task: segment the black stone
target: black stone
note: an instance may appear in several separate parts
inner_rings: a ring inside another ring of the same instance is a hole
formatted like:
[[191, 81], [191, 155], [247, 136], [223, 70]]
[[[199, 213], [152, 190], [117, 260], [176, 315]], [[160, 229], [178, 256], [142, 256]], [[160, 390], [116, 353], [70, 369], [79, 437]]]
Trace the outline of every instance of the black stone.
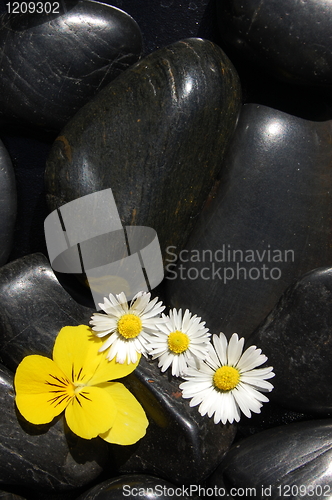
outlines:
[[0, 365], [0, 407], [1, 415], [0, 438], [0, 483], [5, 484], [22, 485], [34, 489], [49, 491], [65, 491], [87, 484], [100, 475], [107, 461], [108, 455], [107, 443], [99, 438], [92, 440], [84, 440], [72, 434], [65, 425], [62, 418], [57, 418], [54, 424], [34, 426], [25, 421], [15, 407], [12, 374], [5, 368]]
[[14, 228], [16, 217], [17, 199], [15, 178], [12, 163], [7, 151], [0, 140], [0, 265], [5, 264], [11, 251]]
[[[230, 492], [232, 487], [239, 491], [239, 497], [276, 500], [281, 498], [304, 499], [330, 497], [332, 485], [331, 461], [332, 457], [332, 420], [318, 420], [287, 425], [261, 432], [242, 441], [232, 448], [227, 457], [216, 470], [209, 480], [209, 487], [218, 486], [223, 480]], [[253, 488], [251, 491], [245, 488]]]
[[314, 85], [332, 85], [332, 41], [330, 35], [330, 21], [332, 14], [332, 5], [324, 0], [276, 0], [262, 2], [258, 0], [239, 1], [233, 0], [218, 0], [218, 18], [221, 36], [235, 48], [242, 53], [244, 59], [251, 59], [282, 79], [294, 83]]
[[249, 342], [258, 345], [269, 358], [269, 362], [274, 368], [276, 375], [273, 381], [274, 389], [268, 397], [291, 410], [327, 414], [332, 413], [332, 373], [331, 369], [332, 357], [332, 268], [321, 268], [308, 273], [288, 288], [275, 308], [249, 340]]
[[[179, 389], [180, 380], [161, 373], [156, 363], [142, 359], [137, 369], [129, 376], [122, 380], [143, 406], [150, 421], [146, 436], [133, 446], [107, 445], [111, 453], [111, 458], [107, 471], [112, 477], [115, 473], [132, 473], [143, 472], [157, 475], [176, 483], [191, 483], [205, 479], [219, 463], [231, 445], [237, 428], [231, 425], [215, 425], [211, 419], [201, 417], [196, 408], [190, 408], [188, 401], [184, 400]], [[55, 338], [62, 327], [68, 325], [87, 324], [93, 311], [76, 303], [62, 288], [56, 279], [45, 257], [37, 254], [29, 256], [6, 265], [0, 271], [0, 360], [14, 371], [24, 356], [31, 354], [39, 354], [51, 357]]]
[[25, 497], [20, 496], [13, 493], [0, 490], [0, 499], [3, 500], [26, 500]]
[[[191, 499], [195, 500], [195, 495], [191, 494], [184, 489], [184, 493], [176, 486], [169, 482], [154, 476], [140, 474], [132, 475], [128, 475], [117, 477], [99, 484], [79, 497], [78, 500], [123, 500], [124, 497], [130, 500], [134, 500], [138, 497], [147, 500], [161, 500], [178, 498], [185, 500]], [[175, 496], [175, 490], [177, 493]]]
[[73, 118], [55, 142], [47, 162], [46, 177], [48, 207], [52, 210], [74, 199], [107, 188], [112, 188], [123, 225], [142, 225], [154, 228], [157, 232], [163, 254], [168, 245], [181, 246], [185, 241], [217, 175], [225, 149], [235, 126], [240, 102], [240, 91], [238, 77], [232, 65], [220, 48], [207, 40], [197, 39], [187, 39], [155, 52], [129, 69], [104, 89]]
[[86, 0], [70, 0], [65, 2], [60, 2], [59, 14], [3, 14], [0, 19], [0, 54], [1, 58], [0, 79], [0, 124], [13, 123], [20, 125], [32, 125], [59, 131], [75, 113], [82, 106], [95, 94], [124, 70], [139, 59], [142, 51], [142, 37], [136, 22], [125, 12], [102, 3]]
[[331, 259], [331, 218], [332, 152], [330, 143], [331, 121], [323, 122], [309, 121], [263, 106], [248, 103], [243, 108], [235, 134], [224, 162], [220, 185], [204, 208], [176, 267], [172, 255], [168, 256], [168, 268], [170, 272], [167, 281], [168, 303], [176, 307], [188, 308], [203, 318], [212, 332], [222, 331], [229, 336], [232, 332], [248, 337], [265, 318], [276, 304], [281, 295], [293, 279], [317, 267], [330, 265]]
[[24, 356], [31, 354], [52, 355], [54, 340], [62, 327], [88, 323], [94, 310], [77, 304], [58, 282], [46, 258], [41, 254], [33, 254], [5, 265], [0, 270], [0, 361], [10, 369], [14, 371]]
[[165, 479], [175, 484], [194, 484], [206, 479], [218, 465], [229, 449], [234, 439], [236, 431], [236, 425], [215, 425], [212, 419], [200, 415], [196, 407], [191, 409], [188, 400], [182, 399], [179, 387], [181, 380], [170, 376], [167, 372], [162, 374], [156, 363], [152, 361], [147, 361], [144, 357], [135, 371], [123, 380], [125, 384], [140, 402], [148, 416], [149, 424], [146, 435], [137, 444], [130, 447], [123, 447], [113, 446], [116, 469], [121, 473], [142, 473], [151, 474]]

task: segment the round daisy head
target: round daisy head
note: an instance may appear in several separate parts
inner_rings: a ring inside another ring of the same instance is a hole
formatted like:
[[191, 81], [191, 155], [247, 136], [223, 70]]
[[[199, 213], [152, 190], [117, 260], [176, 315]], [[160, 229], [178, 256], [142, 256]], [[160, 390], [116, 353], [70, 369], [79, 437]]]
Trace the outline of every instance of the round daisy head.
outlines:
[[91, 319], [90, 323], [96, 336], [101, 337], [107, 337], [100, 350], [101, 351], [109, 350], [107, 357], [111, 361], [114, 357], [118, 363], [136, 363], [139, 354], [147, 355], [147, 340], [150, 334], [157, 330], [157, 325], [165, 320], [159, 317], [165, 306], [156, 298], [150, 301], [151, 293], [139, 292], [132, 300], [129, 307], [124, 292], [117, 295], [110, 294], [99, 306], [106, 314], [100, 313], [94, 313]]
[[198, 367], [200, 360], [205, 359], [208, 351], [209, 337], [208, 328], [205, 328], [205, 322], [201, 322], [201, 318], [191, 314], [188, 309], [182, 314], [182, 310], [174, 309], [170, 311], [169, 316], [163, 315], [164, 323], [158, 325], [159, 332], [151, 336], [148, 350], [153, 359], [159, 358], [158, 365], [164, 373], [172, 364], [172, 375], [177, 376], [181, 376], [186, 373], [188, 366], [188, 362], [191, 358]]
[[261, 392], [270, 392], [274, 386], [266, 380], [274, 377], [273, 367], [257, 368], [267, 361], [267, 357], [255, 346], [251, 346], [243, 352], [244, 338], [239, 339], [235, 332], [228, 343], [224, 334], [213, 335], [213, 347], [210, 343], [209, 354], [198, 370], [195, 365], [190, 366], [184, 382], [180, 385], [183, 398], [191, 398], [190, 406], [200, 405], [198, 409], [201, 415], [213, 416], [216, 424], [221, 421], [224, 425], [227, 422], [239, 421], [241, 412], [249, 418], [251, 417], [251, 412], [259, 413], [263, 402], [268, 402], [268, 398]]

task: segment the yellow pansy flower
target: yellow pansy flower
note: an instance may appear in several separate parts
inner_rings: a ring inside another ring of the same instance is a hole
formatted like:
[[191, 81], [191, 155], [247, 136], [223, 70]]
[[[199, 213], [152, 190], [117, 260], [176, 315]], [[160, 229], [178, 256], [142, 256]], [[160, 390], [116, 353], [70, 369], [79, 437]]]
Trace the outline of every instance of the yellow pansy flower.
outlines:
[[17, 408], [26, 420], [34, 424], [45, 424], [50, 422], [63, 411], [69, 428], [80, 437], [90, 439], [99, 436], [108, 442], [123, 445], [133, 444], [144, 436], [148, 423], [144, 410], [136, 399], [124, 385], [113, 380], [126, 376], [136, 368], [139, 363], [121, 364], [107, 359], [105, 352], [99, 352], [103, 341], [96, 337], [88, 326], [81, 325], [74, 327], [67, 326], [61, 329], [56, 339], [53, 350], [53, 359], [38, 355], [31, 355], [24, 358], [17, 368], [14, 380]]

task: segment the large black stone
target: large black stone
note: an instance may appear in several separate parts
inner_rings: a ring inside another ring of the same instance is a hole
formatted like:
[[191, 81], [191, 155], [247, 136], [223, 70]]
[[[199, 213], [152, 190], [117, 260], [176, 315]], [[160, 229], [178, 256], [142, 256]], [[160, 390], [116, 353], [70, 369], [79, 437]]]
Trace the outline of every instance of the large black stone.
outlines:
[[0, 483], [4, 484], [23, 485], [32, 489], [50, 491], [62, 491], [72, 489], [87, 484], [100, 475], [107, 461], [108, 455], [107, 443], [99, 438], [90, 441], [84, 440], [72, 434], [64, 424], [63, 418], [57, 419], [55, 423], [48, 425], [34, 426], [25, 421], [18, 412], [15, 406], [12, 374], [0, 365], [0, 408], [1, 414], [0, 437]]
[[330, 498], [332, 487], [332, 473], [331, 469], [332, 453], [332, 421], [329, 419], [298, 423], [279, 427], [259, 433], [242, 441], [232, 448], [227, 457], [216, 470], [209, 480], [209, 487], [221, 487], [225, 483], [230, 490], [234, 487], [234, 492], [238, 491], [239, 496], [235, 498], [251, 498], [264, 499], [269, 498], [273, 500], [291, 498], [291, 499]]
[[0, 265], [3, 265], [7, 260], [11, 250], [14, 228], [16, 217], [16, 212], [17, 198], [14, 173], [11, 160], [2, 142], [0, 140]]
[[[0, 55], [1, 59], [0, 78], [0, 123], [14, 123], [18, 125], [32, 124], [36, 126], [57, 130], [61, 129], [74, 114], [81, 107], [97, 92], [125, 69], [138, 60], [142, 50], [142, 37], [136, 22], [126, 13], [109, 5], [89, 0], [71, 0], [59, 3], [59, 14], [5, 14], [0, 17]], [[11, 3], [13, 9], [16, 3]]]
[[235, 48], [242, 53], [244, 59], [250, 59], [258, 63], [282, 79], [295, 83], [321, 85], [332, 85], [332, 41], [330, 35], [330, 21], [332, 14], [332, 4], [323, 0], [275, 0], [263, 2], [259, 0], [218, 0], [218, 16], [221, 36]]
[[130, 447], [123, 447], [113, 446], [115, 467], [121, 473], [142, 473], [151, 474], [165, 479], [175, 484], [193, 484], [198, 483], [206, 479], [221, 461], [229, 449], [234, 439], [236, 431], [236, 425], [215, 425], [212, 419], [201, 416], [196, 408], [191, 408], [188, 401], [182, 398], [179, 388], [180, 380], [166, 373], [162, 374], [156, 363], [142, 358], [139, 365], [135, 371], [123, 380], [125, 384], [141, 403], [149, 419], [149, 425], [146, 435], [137, 444]]
[[[231, 425], [215, 425], [211, 419], [201, 417], [196, 408], [190, 408], [188, 402], [182, 398], [179, 388], [179, 380], [161, 372], [156, 363], [142, 359], [137, 369], [122, 381], [141, 403], [145, 410], [150, 422], [146, 436], [133, 446], [109, 445], [111, 458], [106, 472], [111, 476], [118, 472], [123, 473], [134, 473], [141, 472], [155, 474], [176, 483], [191, 483], [205, 479], [219, 463], [231, 445], [237, 428]], [[63, 289], [55, 277], [45, 257], [37, 254], [26, 257], [6, 265], [0, 271], [0, 360], [14, 371], [24, 356], [37, 353], [51, 357], [55, 338], [62, 327], [67, 325], [88, 324], [93, 311], [76, 303]]]
[[172, 244], [180, 246], [184, 243], [219, 171], [224, 152], [236, 123], [240, 100], [240, 91], [238, 77], [231, 63], [219, 47], [208, 41], [200, 39], [187, 39], [155, 52], [130, 68], [104, 89], [72, 119], [55, 142], [47, 163], [46, 173], [47, 199], [51, 210], [79, 197], [107, 188], [112, 188], [123, 225], [139, 225], [150, 226], [157, 231], [163, 254], [167, 246]]
[[25, 498], [19, 495], [16, 495], [16, 494], [4, 491], [0, 491], [0, 499], [3, 500], [26, 500]]
[[331, 166], [332, 152], [330, 141], [332, 121], [320, 122], [309, 121], [263, 106], [249, 104], [244, 106], [236, 131], [223, 166], [223, 176], [218, 190], [204, 208], [176, 267], [174, 255], [168, 254], [169, 279], [167, 283], [169, 301], [173, 306], [187, 308], [202, 317], [212, 332], [222, 331], [229, 335], [236, 331], [240, 336], [249, 336], [276, 304], [283, 292], [293, 279], [317, 267], [329, 265], [332, 256], [331, 243], [331, 223], [332, 211], [331, 196], [332, 174]]
[[77, 304], [58, 282], [46, 258], [41, 254], [34, 254], [4, 265], [0, 270], [0, 361], [6, 366], [14, 371], [24, 356], [31, 354], [52, 355], [54, 341], [58, 333], [63, 326], [72, 326], [88, 323], [94, 311], [86, 307]]
[[331, 369], [332, 359], [332, 268], [322, 268], [306, 274], [286, 290], [278, 304], [250, 339], [249, 342], [260, 346], [269, 359], [269, 364], [273, 365], [276, 376], [273, 382], [274, 390], [269, 397], [274, 401], [295, 411], [312, 412], [327, 414], [332, 413], [332, 373]]
[[184, 488], [182, 489], [162, 479], [153, 476], [140, 474], [132, 475], [128, 475], [117, 477], [99, 484], [79, 497], [78, 500], [122, 500], [127, 497], [130, 500], [134, 500], [138, 497], [147, 500], [157, 500], [174, 499], [174, 496], [184, 500], [195, 499], [196, 497]]

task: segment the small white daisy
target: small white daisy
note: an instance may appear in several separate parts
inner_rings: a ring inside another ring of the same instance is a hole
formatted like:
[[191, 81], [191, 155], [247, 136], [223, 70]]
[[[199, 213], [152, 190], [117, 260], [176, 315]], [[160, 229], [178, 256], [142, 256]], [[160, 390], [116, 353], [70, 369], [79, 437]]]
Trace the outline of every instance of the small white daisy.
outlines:
[[244, 338], [239, 339], [235, 332], [228, 343], [224, 334], [220, 332], [219, 336], [213, 335], [213, 348], [211, 344], [209, 354], [199, 370], [193, 364], [189, 368], [185, 381], [180, 386], [183, 398], [191, 398], [190, 407], [200, 405], [198, 409], [201, 415], [214, 416], [214, 423], [239, 422], [241, 410], [249, 419], [252, 412], [259, 413], [263, 403], [270, 400], [259, 391], [270, 392], [274, 386], [266, 380], [275, 376], [272, 367], [256, 368], [267, 361], [267, 357], [261, 353], [261, 349], [251, 346], [243, 352]]
[[205, 359], [207, 354], [210, 334], [208, 328], [205, 328], [205, 322], [201, 322], [201, 318], [196, 315], [192, 316], [188, 309], [186, 309], [182, 318], [182, 310], [173, 309], [168, 316], [162, 315], [166, 323], [158, 325], [159, 332], [150, 337], [150, 343], [148, 346], [148, 350], [153, 359], [159, 358], [158, 366], [160, 367], [162, 372], [165, 372], [170, 365], [172, 365], [172, 376], [182, 376], [187, 370], [189, 359], [193, 359], [198, 367], [199, 361]]
[[101, 352], [109, 349], [107, 357], [110, 360], [116, 357], [116, 362], [123, 364], [126, 360], [128, 364], [137, 362], [137, 352], [146, 355], [147, 351], [146, 347], [148, 338], [151, 333], [157, 330], [157, 325], [165, 321], [160, 317], [160, 313], [166, 308], [156, 298], [150, 301], [151, 294], [144, 292], [137, 293], [131, 302], [130, 307], [128, 305], [126, 296], [123, 292], [118, 295], [109, 294], [109, 299], [105, 298], [103, 303], [98, 306], [107, 314], [99, 313], [94, 313], [90, 322], [92, 329], [98, 337], [103, 337], [109, 335], [100, 350]]

